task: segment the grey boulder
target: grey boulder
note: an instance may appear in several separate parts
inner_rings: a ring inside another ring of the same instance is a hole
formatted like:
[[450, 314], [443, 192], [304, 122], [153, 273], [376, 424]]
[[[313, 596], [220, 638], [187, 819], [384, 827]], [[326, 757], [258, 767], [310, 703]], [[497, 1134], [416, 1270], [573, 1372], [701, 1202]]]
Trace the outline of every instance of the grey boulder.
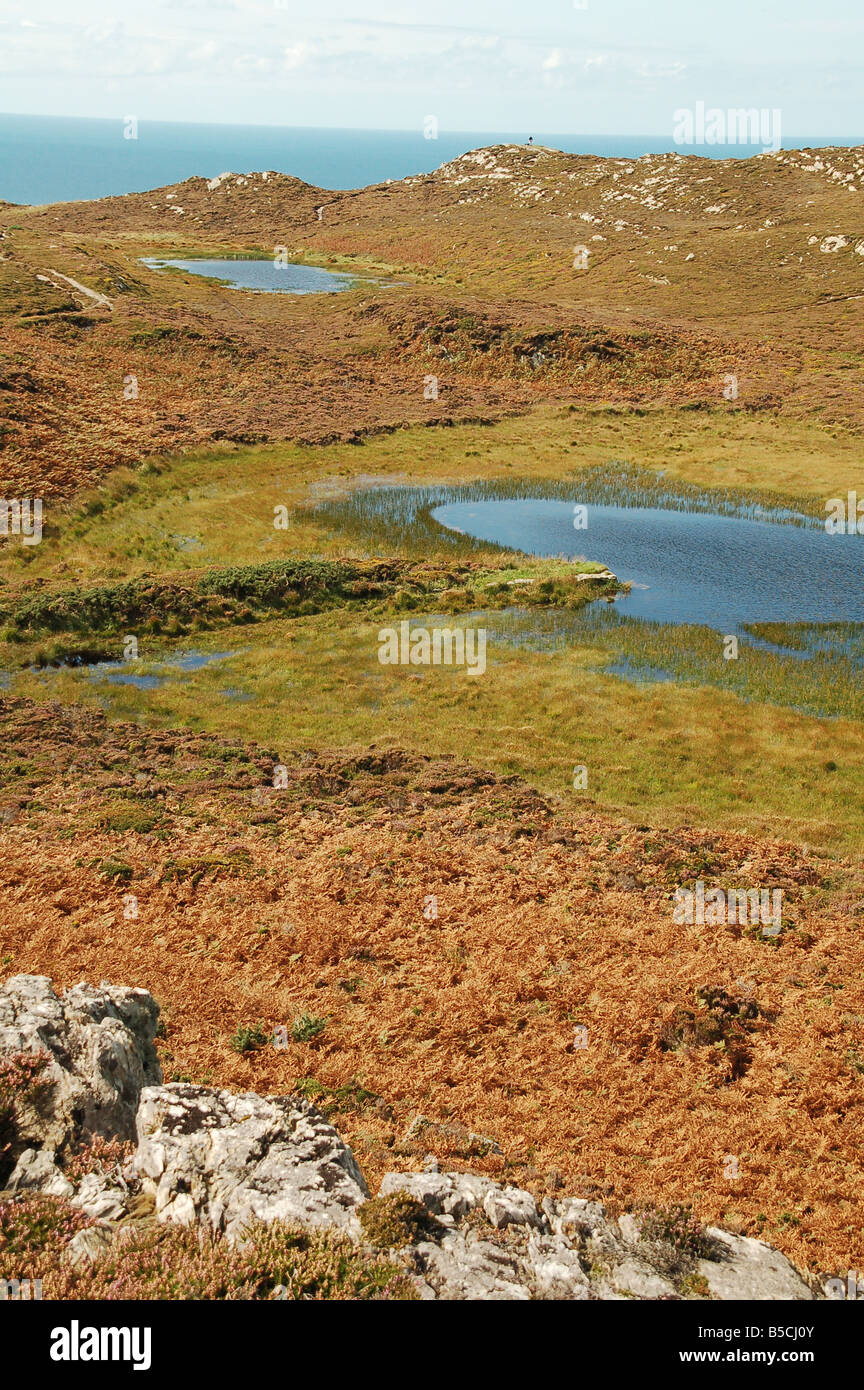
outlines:
[[225, 1233], [230, 1241], [242, 1239], [245, 1228], [253, 1221], [278, 1221], [336, 1228], [355, 1236], [360, 1232], [355, 1209], [370, 1195], [353, 1155], [332, 1126], [308, 1103], [296, 1097], [266, 1097], [177, 1083], [144, 1090], [137, 1116], [138, 1146], [133, 1165], [145, 1191], [153, 1194], [158, 1221], [203, 1225]]
[[12, 1139], [4, 1161], [14, 1167], [26, 1149], [47, 1150], [51, 1158], [64, 1156], [80, 1141], [97, 1137], [131, 1139], [135, 1132], [135, 1116], [141, 1088], [160, 1082], [161, 1074], [153, 1042], [159, 1009], [147, 990], [103, 985], [96, 987], [80, 984], [57, 995], [48, 976], [16, 975], [0, 986], [0, 1054], [43, 1052], [48, 1060], [32, 1093], [16, 1101]]
[[381, 1196], [405, 1192], [422, 1202], [438, 1224], [439, 1233], [400, 1253], [411, 1263], [422, 1297], [446, 1300], [595, 1300], [711, 1298], [722, 1300], [811, 1300], [817, 1295], [779, 1251], [759, 1241], [711, 1228], [704, 1233], [711, 1246], [711, 1259], [680, 1250], [667, 1241], [642, 1239], [638, 1221], [629, 1214], [613, 1219], [599, 1203], [576, 1198], [545, 1199], [539, 1208], [529, 1192], [479, 1176], [458, 1173], [389, 1173], [382, 1181]]

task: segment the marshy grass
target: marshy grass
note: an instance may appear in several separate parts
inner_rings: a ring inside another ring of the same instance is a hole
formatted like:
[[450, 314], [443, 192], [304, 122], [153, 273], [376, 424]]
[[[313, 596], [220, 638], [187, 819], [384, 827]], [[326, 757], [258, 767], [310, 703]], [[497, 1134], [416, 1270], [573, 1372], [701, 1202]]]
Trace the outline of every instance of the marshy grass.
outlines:
[[818, 717], [864, 720], [864, 624], [789, 624], [751, 625], [759, 629], [770, 626], [780, 651], [740, 640], [737, 659], [724, 659], [724, 637], [714, 629], [702, 626], [662, 624], [623, 615], [605, 605], [596, 605], [577, 614], [559, 611], [529, 612], [519, 607], [495, 616], [495, 638], [526, 650], [567, 651], [586, 644], [609, 654], [606, 670], [617, 668], [636, 681], [670, 680], [696, 688], [709, 686], [735, 694], [741, 700], [786, 708]]
[[700, 488], [615, 459], [607, 465], [592, 465], [571, 478], [513, 477], [445, 485], [417, 487], [392, 486], [353, 492], [344, 497], [319, 503], [296, 514], [298, 519], [318, 523], [330, 536], [338, 535], [373, 553], [386, 553], [396, 538], [400, 552], [415, 557], [442, 553], [467, 556], [508, 548], [444, 527], [431, 514], [445, 504], [536, 499], [597, 505], [682, 510], [816, 528], [821, 524], [814, 499], [790, 507], [788, 496], [762, 494], [758, 500], [728, 488]]
[[[680, 494], [697, 506], [693, 487], [703, 489], [713, 508], [759, 506], [818, 519], [828, 497], [843, 496], [860, 473], [858, 439], [812, 424], [741, 413], [546, 407], [493, 425], [464, 425], [448, 429], [401, 429], [354, 445], [305, 446], [292, 444], [195, 450], [183, 455], [149, 458], [137, 469], [120, 468], [71, 504], [46, 503], [44, 539], [39, 547], [0, 547], [0, 592], [41, 583], [55, 586], [124, 580], [145, 573], [251, 564], [264, 560], [314, 555], [332, 558], [346, 553], [346, 536], [335, 527], [330, 534], [310, 509], [316, 502], [342, 498], [353, 489], [390, 482], [416, 487], [517, 480], [529, 493], [549, 479], [579, 489], [585, 472], [601, 484], [598, 468], [627, 477], [653, 505]], [[274, 507], [285, 506], [293, 514], [288, 529], [274, 529]], [[382, 548], [387, 555], [403, 553], [397, 529]]]
[[[85, 668], [20, 669], [30, 647], [62, 640], [22, 630], [26, 643], [0, 642], [0, 665], [11, 693], [101, 705], [114, 718], [251, 739], [278, 749], [402, 744], [425, 753], [447, 752], [511, 773], [576, 804], [580, 795], [646, 823], [690, 823], [740, 828], [838, 849], [864, 845], [861, 633], [856, 625], [750, 624], [737, 661], [724, 661], [718, 632], [628, 620], [606, 603], [574, 613], [498, 600], [484, 621], [489, 631], [488, 672], [481, 680], [467, 680], [464, 670], [382, 667], [376, 657], [383, 612], [401, 608], [393, 594], [300, 613], [303, 600], [280, 610], [257, 601], [254, 623], [235, 623], [238, 595], [198, 593], [198, 578], [214, 571], [374, 558], [374, 549], [409, 562], [476, 566], [492, 577], [550, 576], [559, 561], [537, 561], [448, 532], [428, 515], [434, 499], [452, 494], [537, 496], [544, 486], [576, 501], [613, 498], [741, 513], [774, 506], [778, 520], [817, 525], [823, 497], [843, 495], [858, 466], [858, 441], [808, 424], [735, 414], [546, 409], [490, 427], [400, 430], [353, 447], [274, 446], [210, 451], [148, 463], [66, 512], [50, 510], [43, 545], [0, 553], [0, 609], [47, 613], [62, 593], [124, 586], [166, 572], [193, 596], [189, 621], [197, 650], [231, 655], [198, 670], [161, 668], [159, 686], [141, 690]], [[431, 593], [403, 609], [418, 623], [424, 613], [461, 611], [463, 624], [492, 600], [447, 604]], [[141, 671], [189, 638], [164, 628], [141, 644]], [[196, 632], [205, 600], [225, 604], [224, 625]], [[574, 764], [589, 767], [589, 789], [577, 794], [571, 785]], [[121, 635], [128, 611], [108, 614], [108, 627]], [[276, 505], [289, 509], [288, 530], [272, 525]], [[708, 483], [699, 500], [691, 490], [700, 479]], [[622, 662], [636, 680], [612, 674]]]
[[[21, 672], [12, 678], [12, 694], [102, 706], [112, 717], [151, 726], [208, 731], [274, 748], [284, 761], [300, 748], [338, 747], [358, 753], [370, 745], [401, 746], [431, 755], [452, 754], [505, 775], [514, 773], [573, 807], [596, 802], [642, 824], [695, 824], [788, 838], [839, 851], [864, 849], [864, 728], [850, 718], [821, 719], [786, 707], [742, 699], [731, 689], [677, 681], [639, 684], [607, 674], [627, 633], [633, 661], [646, 661], [641, 625], [617, 622], [614, 610], [603, 605], [595, 621], [574, 644], [568, 632], [553, 634], [544, 650], [536, 640], [537, 625], [571, 621], [569, 615], [490, 613], [486, 675], [471, 680], [460, 667], [414, 668], [381, 665], [378, 660], [380, 621], [333, 611], [303, 618], [267, 620], [243, 632], [202, 634], [200, 647], [234, 650], [231, 658], [190, 671], [168, 668], [160, 687], [147, 690], [95, 680], [80, 668]], [[669, 629], [666, 649], [650, 654], [661, 665], [672, 660], [681, 629]], [[573, 790], [573, 767], [588, 767], [588, 789]], [[450, 625], [479, 623], [476, 613], [447, 618]], [[428, 622], [429, 611], [412, 613], [411, 622]], [[529, 641], [511, 640], [521, 622]]]

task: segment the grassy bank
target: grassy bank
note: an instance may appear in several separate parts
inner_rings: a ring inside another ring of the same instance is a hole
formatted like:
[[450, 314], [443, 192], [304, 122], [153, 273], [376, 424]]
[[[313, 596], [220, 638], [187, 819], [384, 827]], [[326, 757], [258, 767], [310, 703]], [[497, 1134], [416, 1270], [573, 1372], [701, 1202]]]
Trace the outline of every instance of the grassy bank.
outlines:
[[[728, 691], [666, 683], [640, 685], [603, 673], [610, 656], [598, 644], [541, 652], [496, 641], [491, 621], [486, 676], [471, 680], [460, 667], [427, 671], [378, 664], [378, 624], [331, 612], [297, 619], [265, 621], [250, 629], [204, 634], [194, 644], [203, 653], [233, 653], [196, 671], [160, 667], [143, 644], [135, 671], [164, 681], [150, 689], [112, 684], [81, 670], [21, 673], [12, 680], [13, 693], [102, 705], [115, 717], [163, 727], [180, 726], [258, 740], [286, 754], [298, 746], [338, 746], [358, 750], [371, 742], [466, 757], [505, 773], [518, 772], [534, 784], [575, 804], [587, 800], [619, 810], [640, 823], [713, 825], [802, 841], [854, 854], [864, 848], [864, 731], [852, 720], [825, 721], [774, 706], [743, 701]], [[586, 766], [589, 786], [582, 792], [573, 791], [573, 767]]]
[[[642, 489], [657, 498], [695, 487], [706, 490], [713, 504], [778, 506], [824, 518], [825, 499], [844, 495], [860, 476], [860, 441], [853, 435], [744, 411], [637, 411], [548, 408], [490, 426], [398, 430], [370, 438], [361, 444], [318, 447], [283, 445], [220, 449], [147, 461], [139, 470], [120, 469], [69, 508], [48, 508], [44, 544], [0, 553], [0, 580], [13, 587], [40, 579], [59, 586], [97, 576], [100, 581], [148, 572], [241, 564], [313, 553], [334, 557], [346, 552], [344, 534], [327, 534], [305, 510], [310, 504], [345, 495], [352, 487], [389, 481], [413, 484], [557, 480], [578, 482], [589, 470], [603, 468], [612, 480], [623, 471], [640, 472]], [[285, 530], [273, 527], [276, 507], [295, 512]], [[403, 537], [395, 530], [384, 547], [386, 554], [400, 554]]]
[[[818, 429], [743, 414], [579, 412], [549, 410], [497, 425], [400, 431], [351, 446], [247, 448], [174, 458], [115, 475], [107, 487], [64, 513], [52, 514], [41, 546], [5, 552], [0, 561], [4, 636], [0, 660], [15, 693], [102, 703], [114, 716], [262, 739], [284, 750], [302, 744], [358, 747], [374, 742], [466, 755], [568, 798], [586, 796], [644, 822], [729, 826], [858, 853], [864, 843], [864, 732], [860, 672], [860, 633], [755, 625], [737, 663], [723, 661], [716, 632], [625, 621], [604, 604], [573, 613], [556, 597], [557, 561], [520, 562], [497, 547], [449, 538], [426, 519], [419, 534], [384, 506], [377, 531], [348, 524], [354, 488], [390, 481], [417, 486], [485, 481], [524, 492], [534, 486], [633, 488], [656, 501], [691, 493], [698, 479], [711, 480], [704, 505], [745, 512], [758, 504], [818, 517], [821, 496], [841, 495], [854, 475], [856, 441]], [[481, 681], [458, 669], [418, 670], [380, 666], [377, 634], [385, 615], [482, 614], [489, 633], [488, 671]], [[114, 683], [121, 672], [20, 669], [60, 655], [68, 631], [74, 642], [111, 638], [95, 655], [118, 660], [124, 632], [138, 635], [140, 659], [124, 673], [147, 677], [146, 688]], [[231, 654], [198, 669], [161, 663], [191, 648]], [[520, 591], [518, 612], [506, 586], [517, 577], [535, 580]], [[573, 791], [573, 766], [588, 767], [588, 790]], [[794, 659], [803, 648], [816, 653], [810, 662]]]

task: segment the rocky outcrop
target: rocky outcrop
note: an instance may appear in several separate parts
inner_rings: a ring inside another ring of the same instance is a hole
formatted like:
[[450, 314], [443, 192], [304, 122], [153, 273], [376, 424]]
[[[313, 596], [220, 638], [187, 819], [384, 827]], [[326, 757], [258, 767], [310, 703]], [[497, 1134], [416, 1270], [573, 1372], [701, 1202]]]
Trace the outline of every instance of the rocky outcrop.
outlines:
[[[117, 1224], [140, 1219], [200, 1226], [242, 1248], [245, 1232], [253, 1221], [330, 1228], [384, 1251], [411, 1276], [419, 1298], [430, 1300], [608, 1300], [631, 1299], [806, 1300], [820, 1296], [778, 1251], [759, 1241], [654, 1213], [648, 1220], [627, 1214], [614, 1218], [598, 1203], [571, 1197], [536, 1202], [531, 1193], [483, 1175], [438, 1171], [433, 1160], [422, 1173], [390, 1173], [373, 1199], [351, 1151], [321, 1113], [300, 1097], [260, 1096], [186, 1084], [161, 1085], [153, 1044], [158, 1008], [146, 990], [79, 985], [58, 997], [45, 976], [16, 976], [0, 989], [0, 1060], [42, 1053], [38, 1083], [2, 1100], [13, 1130], [7, 1153], [7, 1188], [34, 1190], [66, 1198], [92, 1218], [93, 1224], [75, 1234], [66, 1254], [71, 1263], [97, 1258], [110, 1246]], [[90, 1172], [66, 1161], [80, 1143], [96, 1136], [136, 1140], [131, 1159], [105, 1161]]]
[[97, 988], [81, 983], [57, 996], [47, 976], [16, 975], [0, 987], [0, 1055], [44, 1055], [44, 1063], [34, 1085], [16, 1095], [14, 1132], [4, 1155], [0, 1155], [0, 1179], [15, 1165], [11, 1185], [47, 1187], [52, 1180], [58, 1192], [63, 1189], [52, 1160], [65, 1155], [73, 1144], [97, 1137], [131, 1139], [135, 1136], [135, 1120], [141, 1088], [162, 1081], [154, 1044], [159, 1008], [147, 990], [101, 985]]
[[388, 1174], [381, 1184], [382, 1197], [405, 1192], [422, 1203], [440, 1226], [440, 1237], [415, 1244], [409, 1254], [424, 1297], [450, 1299], [545, 1299], [590, 1300], [700, 1298], [758, 1300], [811, 1300], [815, 1294], [784, 1256], [764, 1243], [707, 1227], [690, 1249], [647, 1234], [632, 1215], [613, 1220], [600, 1204], [576, 1198], [545, 1199], [539, 1208], [529, 1192], [474, 1175], [456, 1173]]
[[205, 1225], [235, 1240], [253, 1220], [335, 1226], [358, 1236], [360, 1229], [354, 1209], [370, 1195], [353, 1155], [330, 1124], [310, 1104], [298, 1098], [238, 1094], [183, 1083], [145, 1089], [137, 1117], [138, 1145], [133, 1167], [155, 1199], [156, 1216], [163, 1221]]

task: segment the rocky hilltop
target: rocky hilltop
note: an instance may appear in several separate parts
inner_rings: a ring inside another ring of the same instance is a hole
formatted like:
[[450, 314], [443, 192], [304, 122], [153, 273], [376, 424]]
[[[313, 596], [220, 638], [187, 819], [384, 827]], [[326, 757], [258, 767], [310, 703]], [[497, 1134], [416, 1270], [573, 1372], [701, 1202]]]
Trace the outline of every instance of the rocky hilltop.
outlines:
[[[58, 996], [45, 976], [17, 975], [0, 987], [0, 1150], [5, 1189], [0, 1194], [0, 1279], [43, 1278], [47, 1296], [147, 1297], [144, 1251], [152, 1252], [160, 1233], [178, 1232], [200, 1248], [240, 1269], [247, 1249], [256, 1283], [231, 1296], [279, 1298], [304, 1296], [282, 1282], [278, 1269], [260, 1270], [262, 1231], [291, 1232], [302, 1248], [304, 1230], [377, 1273], [366, 1296], [424, 1299], [682, 1299], [812, 1300], [826, 1295], [767, 1243], [696, 1224], [682, 1208], [610, 1216], [599, 1202], [564, 1196], [536, 1201], [530, 1192], [466, 1171], [441, 1172], [431, 1159], [422, 1172], [386, 1174], [374, 1198], [353, 1154], [321, 1112], [300, 1096], [263, 1096], [181, 1083], [163, 1084], [154, 1049], [159, 1007], [144, 989], [79, 984]], [[182, 1265], [175, 1297], [203, 1296], [192, 1277], [184, 1287]], [[160, 1245], [163, 1262], [178, 1252], [169, 1242]]]
[[[510, 145], [472, 151], [429, 174], [351, 191], [328, 192], [275, 172], [221, 174], [137, 194], [43, 207], [0, 207], [0, 311], [6, 343], [0, 369], [9, 491], [68, 494], [118, 464], [181, 447], [287, 440], [353, 442], [409, 424], [495, 419], [551, 399], [639, 407], [723, 405], [723, 377], [736, 376], [741, 410], [809, 414], [859, 427], [864, 419], [859, 355], [864, 229], [860, 205], [864, 160], [861, 149], [783, 150], [743, 160], [714, 161], [674, 153], [627, 161]], [[198, 255], [274, 257], [277, 253], [362, 275], [356, 291], [335, 296], [241, 295], [199, 277], [151, 269], [141, 258]], [[123, 397], [123, 380], [131, 375], [140, 383], [134, 403]], [[423, 378], [432, 372], [439, 382], [435, 399], [423, 395]]]

